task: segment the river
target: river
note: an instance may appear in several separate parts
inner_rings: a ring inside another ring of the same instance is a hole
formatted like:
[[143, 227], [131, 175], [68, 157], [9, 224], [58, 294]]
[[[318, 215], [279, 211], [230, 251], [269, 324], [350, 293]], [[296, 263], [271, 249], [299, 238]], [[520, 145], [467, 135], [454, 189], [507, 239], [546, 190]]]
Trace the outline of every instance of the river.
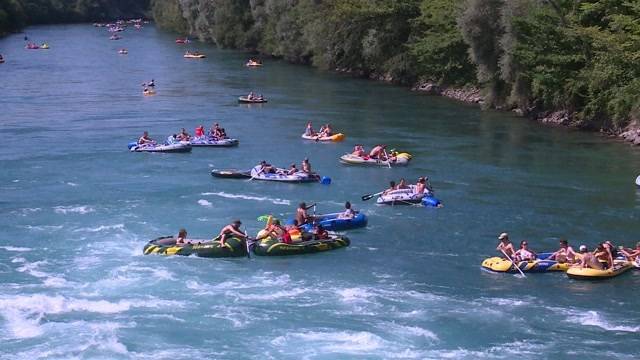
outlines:
[[[404, 88], [340, 75], [269, 59], [258, 70], [244, 67], [248, 55], [195, 42], [187, 46], [174, 43], [176, 36], [147, 25], [141, 30], [127, 29], [120, 41], [110, 41], [106, 29], [81, 24], [27, 28], [30, 40], [50, 43], [50, 50], [26, 50], [22, 33], [0, 39], [0, 51], [7, 61], [0, 65], [0, 135], [4, 139], [0, 151], [0, 343], [2, 359], [74, 358], [133, 359], [236, 359], [539, 358], [636, 358], [640, 342], [640, 272], [630, 272], [612, 280], [596, 283], [571, 280], [561, 273], [529, 275], [525, 278], [481, 271], [482, 259], [495, 255], [498, 234], [506, 230], [515, 243], [527, 238], [533, 250], [555, 250], [559, 238], [567, 238], [574, 247], [610, 239], [617, 244], [634, 245], [640, 232], [640, 194], [633, 182], [640, 168], [639, 150], [591, 134], [546, 127], [500, 112], [485, 111], [445, 99], [411, 92]], [[235, 217], [254, 235], [263, 225], [255, 219], [262, 214], [291, 217], [298, 202], [317, 203], [317, 212], [339, 211], [347, 199], [370, 217], [368, 227], [348, 232], [350, 248], [306, 256], [225, 259], [143, 256], [142, 249], [148, 240], [186, 228], [192, 237], [209, 238]], [[158, 140], [185, 127], [191, 132], [199, 124], [209, 127], [215, 119], [241, 144], [235, 149], [195, 149], [189, 154], [129, 153], [126, 145], [146, 130]], [[211, 168], [249, 168], [264, 159], [282, 167], [301, 160], [308, 156], [314, 169], [332, 179], [332, 184], [287, 184], [211, 178]], [[360, 196], [384, 189], [390, 181], [404, 177], [412, 182], [426, 174], [445, 206], [440, 209], [403, 206], [376, 206], [375, 199], [362, 202]], [[337, 158], [358, 142], [369, 147], [380, 142], [415, 155], [406, 168], [366, 168], [341, 165]], [[341, 143], [307, 143], [300, 138], [307, 121], [328, 122], [348, 137]], [[252, 90], [265, 94], [270, 102], [256, 106], [238, 105], [236, 98]], [[140, 84], [154, 78], [158, 95], [144, 98]], [[200, 50], [208, 56], [201, 61], [182, 58], [185, 49]], [[129, 49], [128, 56], [116, 53], [121, 46]]]

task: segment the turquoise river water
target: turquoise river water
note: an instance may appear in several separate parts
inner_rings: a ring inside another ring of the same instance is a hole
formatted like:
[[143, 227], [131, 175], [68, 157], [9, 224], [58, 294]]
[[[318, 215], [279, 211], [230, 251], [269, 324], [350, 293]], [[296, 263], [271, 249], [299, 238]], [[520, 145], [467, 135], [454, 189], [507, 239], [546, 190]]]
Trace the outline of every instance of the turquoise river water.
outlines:
[[[554, 250], [560, 237], [591, 246], [606, 239], [629, 246], [640, 239], [640, 194], [633, 183], [640, 167], [638, 150], [588, 134], [544, 127], [503, 113], [487, 112], [445, 99], [423, 96], [402, 88], [338, 75], [267, 59], [262, 69], [246, 69], [247, 55], [198, 43], [187, 45], [209, 56], [200, 62], [182, 58], [186, 46], [174, 44], [175, 36], [149, 27], [124, 31], [122, 40], [109, 42], [107, 30], [84, 24], [27, 28], [31, 40], [50, 43], [51, 50], [26, 50], [22, 33], [0, 39], [0, 52], [7, 60], [0, 67], [0, 230], [0, 359], [76, 358], [89, 359], [260, 359], [515, 358], [637, 358], [640, 341], [640, 272], [630, 272], [612, 280], [597, 283], [571, 280], [561, 273], [530, 275], [524, 278], [480, 270], [482, 259], [495, 255], [496, 235], [507, 230], [515, 242], [527, 238], [534, 250]], [[186, 227], [192, 237], [210, 237], [231, 220], [238, 217], [253, 235], [263, 226], [255, 218], [266, 213], [290, 217], [299, 201], [316, 202], [320, 213], [340, 210], [347, 199], [370, 217], [368, 227], [347, 232], [353, 244], [345, 249], [305, 256], [225, 259], [144, 256], [141, 250], [148, 240]], [[195, 149], [189, 154], [129, 153], [126, 145], [146, 130], [159, 140], [185, 126], [191, 133], [199, 123], [209, 127], [215, 118], [241, 145], [230, 149]], [[211, 168], [249, 168], [264, 159], [281, 166], [309, 157], [315, 170], [333, 179], [332, 184], [284, 184], [211, 178]], [[405, 177], [411, 181], [428, 174], [444, 209], [379, 205], [359, 197], [385, 188], [389, 181]], [[341, 165], [337, 159], [357, 142], [369, 146], [382, 142], [415, 155], [407, 168], [366, 168]], [[316, 144], [299, 138], [307, 121], [329, 122], [348, 137], [343, 143]], [[251, 90], [266, 94], [270, 102], [261, 106], [240, 106], [235, 99]], [[140, 83], [154, 78], [158, 95], [142, 97]], [[117, 55], [119, 47], [129, 48], [129, 55]]]

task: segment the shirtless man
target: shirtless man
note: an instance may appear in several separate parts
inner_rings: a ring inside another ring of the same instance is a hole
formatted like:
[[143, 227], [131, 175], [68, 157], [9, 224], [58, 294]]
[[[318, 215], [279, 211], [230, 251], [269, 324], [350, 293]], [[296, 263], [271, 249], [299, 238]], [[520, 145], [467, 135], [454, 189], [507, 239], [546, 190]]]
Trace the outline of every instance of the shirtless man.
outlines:
[[364, 157], [366, 153], [365, 153], [364, 149], [361, 144], [356, 144], [351, 154], [360, 157]]
[[501, 241], [500, 242], [497, 247], [496, 250], [507, 255], [509, 258], [513, 259], [513, 258], [515, 254], [515, 250], [512, 243], [510, 242], [509, 237], [507, 233], [501, 233], [497, 239]]
[[397, 189], [409, 189], [409, 187], [406, 183], [405, 179], [403, 178], [401, 178], [396, 188]]
[[635, 249], [628, 249], [622, 248], [620, 249], [620, 253], [626, 257], [628, 261], [638, 261], [636, 260], [640, 258], [640, 243], [639, 241], [636, 245]]
[[385, 195], [392, 191], [397, 190], [395, 181], [390, 181], [390, 185], [389, 188], [383, 191], [383, 195]]
[[305, 158], [302, 162], [301, 168], [303, 169], [300, 171], [307, 173], [307, 174], [311, 174], [311, 166], [309, 162], [308, 158]]
[[356, 213], [352, 208], [351, 204], [348, 200], [345, 204], [345, 210], [342, 214], [341, 212], [338, 216], [338, 219], [352, 219], [355, 217]]
[[295, 164], [291, 164], [291, 165], [287, 172], [287, 175], [292, 175], [298, 172], [298, 169], [297, 169]]
[[583, 268], [591, 268], [599, 270], [603, 269], [602, 265], [593, 254], [588, 251], [588, 249], [585, 245], [581, 245], [579, 249], [581, 255], [578, 262], [573, 266], [579, 266]]
[[220, 236], [220, 247], [224, 246], [226, 238], [231, 236], [235, 236], [241, 239], [247, 239], [244, 233], [240, 232], [241, 220], [234, 220], [232, 223], [222, 228], [219, 234]]
[[189, 141], [191, 137], [187, 132], [185, 128], [182, 128], [180, 133], [178, 134], [177, 139], [179, 141]]
[[312, 220], [312, 217], [308, 215], [307, 210], [312, 207], [314, 206], [312, 205], [308, 207], [307, 208], [306, 203], [302, 202], [302, 204], [301, 202], [296, 210], [296, 213], [295, 220], [301, 225], [308, 223]]
[[155, 141], [149, 137], [148, 132], [146, 131], [144, 131], [143, 135], [139, 138], [138, 143], [140, 145], [150, 145], [155, 144]]
[[562, 239], [559, 242], [560, 248], [555, 252], [547, 259], [554, 260], [560, 263], [567, 263], [571, 264], [576, 262], [576, 254], [572, 247], [568, 245], [568, 240]]

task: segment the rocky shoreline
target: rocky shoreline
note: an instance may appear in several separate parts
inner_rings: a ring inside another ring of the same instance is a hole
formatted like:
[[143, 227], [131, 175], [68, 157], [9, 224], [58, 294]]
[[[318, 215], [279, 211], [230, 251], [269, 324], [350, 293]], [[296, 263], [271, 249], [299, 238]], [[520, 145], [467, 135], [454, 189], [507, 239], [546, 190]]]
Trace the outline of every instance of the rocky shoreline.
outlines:
[[[480, 105], [484, 104], [484, 99], [481, 93], [480, 89], [474, 87], [454, 88], [441, 87], [431, 82], [422, 82], [413, 86], [411, 90], [416, 91], [435, 96], [442, 96], [466, 103], [476, 104]], [[516, 114], [533, 120], [546, 125], [585, 129], [575, 122], [573, 114], [567, 110], [551, 111], [546, 111], [524, 110], [516, 108], [512, 110]], [[635, 145], [640, 145], [640, 122], [632, 121], [626, 128], [619, 130], [610, 130], [600, 129], [599, 132]], [[378, 80], [387, 80], [385, 79], [375, 79]]]

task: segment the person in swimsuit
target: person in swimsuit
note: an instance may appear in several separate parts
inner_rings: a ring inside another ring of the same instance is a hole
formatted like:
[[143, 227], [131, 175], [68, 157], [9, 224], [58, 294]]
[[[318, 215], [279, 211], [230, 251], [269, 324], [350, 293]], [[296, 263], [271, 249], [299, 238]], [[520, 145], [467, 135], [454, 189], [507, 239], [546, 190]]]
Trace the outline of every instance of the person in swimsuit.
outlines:
[[351, 154], [360, 157], [364, 157], [366, 153], [365, 152], [363, 146], [359, 144], [356, 144]]
[[297, 169], [295, 164], [291, 164], [291, 165], [287, 172], [285, 173], [288, 175], [292, 175], [298, 172], [298, 169]]
[[309, 162], [308, 158], [306, 158], [302, 161], [301, 170], [301, 171], [307, 173], [307, 174], [311, 174], [311, 166]]
[[315, 134], [314, 129], [313, 131], [312, 123], [310, 122], [308, 122], [305, 129], [305, 135], [308, 136], [314, 136]]
[[296, 214], [295, 219], [298, 223], [298, 224], [303, 225], [312, 221], [313, 217], [309, 216], [307, 212], [307, 210], [314, 206], [313, 205], [309, 206], [307, 206], [305, 202], [301, 202], [296, 210]]
[[246, 239], [246, 235], [240, 231], [241, 221], [239, 220], [234, 220], [232, 223], [222, 228], [219, 234], [220, 238], [220, 247], [225, 246], [225, 240], [229, 237], [233, 236], [237, 237], [241, 239]]
[[182, 245], [191, 243], [187, 240], [187, 233], [186, 229], [182, 228], [179, 231], [179, 232], [176, 239], [176, 245]]
[[502, 255], [503, 251], [509, 258], [513, 259], [513, 258], [515, 254], [515, 250], [512, 243], [510, 242], [509, 237], [507, 233], [504, 232], [499, 235], [498, 240], [500, 240], [500, 242], [497, 247], [496, 250], [500, 252]]
[[535, 252], [534, 252], [528, 248], [528, 244], [527, 240], [523, 240], [520, 245], [520, 249], [519, 250], [515, 252], [515, 261], [532, 261], [536, 260], [536, 256]]
[[179, 141], [188, 141], [192, 138], [191, 137], [187, 132], [185, 128], [182, 128], [180, 133], [178, 134], [177, 139]]
[[638, 261], [636, 260], [640, 258], [640, 242], [638, 242], [635, 247], [635, 249], [626, 248], [622, 247], [619, 252], [629, 261]]
[[314, 235], [314, 239], [317, 240], [329, 239], [329, 233], [319, 224], [315, 226], [313, 230]]
[[377, 145], [369, 152], [369, 157], [375, 159], [386, 160], [386, 157], [384, 156], [385, 148], [386, 150], [386, 145]]
[[401, 178], [396, 188], [397, 189], [409, 189], [409, 187], [406, 183], [405, 179], [403, 178]]
[[613, 261], [610, 251], [605, 247], [604, 243], [600, 243], [597, 247], [593, 254], [596, 260], [601, 264], [603, 269], [608, 269], [612, 267]]
[[579, 249], [581, 255], [578, 259], [577, 263], [572, 266], [578, 266], [584, 268], [591, 268], [599, 270], [603, 270], [602, 264], [597, 259], [594, 254], [589, 252], [587, 246], [581, 245]]
[[383, 191], [383, 195], [385, 195], [397, 189], [395, 181], [390, 181], [390, 185], [389, 188]]
[[352, 219], [355, 217], [356, 213], [357, 212], [353, 210], [350, 202], [348, 200], [345, 204], [345, 210], [342, 214], [341, 212], [338, 216], [338, 219]]
[[572, 264], [576, 262], [576, 254], [572, 247], [569, 245], [567, 240], [561, 239], [559, 243], [560, 248], [555, 252], [547, 259], [554, 260], [560, 263], [567, 263]]
[[144, 131], [143, 135], [139, 138], [138, 143], [140, 145], [152, 145], [156, 143], [153, 139], [150, 138], [147, 131]]
[[260, 168], [256, 175], [258, 175], [262, 173], [268, 174], [271, 173], [276, 173], [276, 169], [270, 164], [269, 164], [264, 160], [259, 163]]

